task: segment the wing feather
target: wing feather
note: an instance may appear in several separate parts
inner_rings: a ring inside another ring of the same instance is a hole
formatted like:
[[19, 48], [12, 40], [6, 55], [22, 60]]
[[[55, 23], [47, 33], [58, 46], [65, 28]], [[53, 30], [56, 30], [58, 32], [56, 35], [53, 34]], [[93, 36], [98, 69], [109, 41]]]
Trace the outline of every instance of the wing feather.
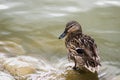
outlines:
[[79, 65], [83, 64], [82, 65], [84, 64], [84, 67], [88, 69], [89, 71], [93, 72], [98, 71], [98, 66], [99, 68], [100, 62], [99, 63], [100, 59], [98, 55], [97, 46], [93, 38], [89, 37], [91, 36], [83, 35], [84, 36], [74, 35], [76, 36], [72, 37], [71, 36], [67, 38], [65, 43], [67, 48], [70, 55], [69, 55], [71, 59], [73, 59], [77, 61], [78, 65], [81, 64]]

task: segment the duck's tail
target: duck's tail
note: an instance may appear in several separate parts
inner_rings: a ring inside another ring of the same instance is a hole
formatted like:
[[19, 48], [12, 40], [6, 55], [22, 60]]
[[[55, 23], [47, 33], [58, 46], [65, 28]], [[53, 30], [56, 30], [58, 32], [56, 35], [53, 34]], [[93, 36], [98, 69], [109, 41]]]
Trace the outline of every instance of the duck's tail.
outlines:
[[93, 72], [94, 73], [99, 71], [99, 68], [101, 65], [99, 61], [100, 60], [89, 59], [91, 60], [87, 60], [85, 63], [85, 66], [84, 67], [91, 72]]
[[100, 71], [99, 70], [100, 65], [101, 66], [99, 59], [87, 58], [83, 58], [79, 56], [77, 56], [75, 57], [77, 64], [77, 66], [80, 70], [85, 71], [89, 71], [93, 73]]
[[92, 66], [87, 67], [85, 64], [85, 68], [91, 72], [94, 73], [99, 71], [99, 67], [101, 67], [99, 65], [95, 67], [90, 67]]

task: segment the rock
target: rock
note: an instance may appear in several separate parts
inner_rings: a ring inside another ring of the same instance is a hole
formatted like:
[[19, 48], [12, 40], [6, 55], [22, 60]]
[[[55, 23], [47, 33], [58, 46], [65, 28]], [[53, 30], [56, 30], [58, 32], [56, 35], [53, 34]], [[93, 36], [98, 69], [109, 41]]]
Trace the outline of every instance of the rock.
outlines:
[[24, 61], [25, 60], [22, 60], [16, 57], [11, 57], [13, 58], [9, 58], [4, 61], [4, 65], [3, 63], [5, 69], [13, 75], [16, 76], [23, 76], [29, 74], [31, 74], [35, 72], [35, 69], [32, 64], [29, 63]]
[[11, 75], [0, 71], [0, 80], [15, 80]]

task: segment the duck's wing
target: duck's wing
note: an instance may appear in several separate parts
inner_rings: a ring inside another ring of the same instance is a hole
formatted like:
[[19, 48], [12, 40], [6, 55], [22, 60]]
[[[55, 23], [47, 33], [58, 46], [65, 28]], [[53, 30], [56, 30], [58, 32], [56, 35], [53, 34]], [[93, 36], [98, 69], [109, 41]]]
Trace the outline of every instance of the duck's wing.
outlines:
[[[94, 72], [94, 71], [98, 71], [98, 67], [102, 64], [100, 64], [100, 59], [98, 55], [97, 45], [96, 44], [94, 40], [94, 39], [89, 36], [85, 35], [83, 35], [80, 39], [80, 41], [78, 41], [82, 44], [82, 48], [80, 45], [79, 48], [75, 51], [77, 51], [77, 53], [81, 55], [82, 52], [82, 57], [85, 63], [85, 67], [91, 71]], [[79, 49], [80, 47], [80, 51]]]
[[66, 37], [66, 41], [65, 43], [69, 53], [68, 58], [73, 60], [77, 60], [76, 61], [78, 65], [82, 65], [90, 71], [93, 72], [98, 71], [99, 68], [98, 68], [100, 65], [100, 59], [98, 55], [97, 46], [94, 40], [94, 39], [89, 36], [85, 35], [82, 35], [82, 36], [78, 34], [79, 35], [72, 36], [71, 38], [71, 36], [67, 38]]
[[95, 58], [99, 57], [98, 54], [97, 46], [93, 38], [89, 37], [91, 36], [83, 35], [85, 36], [81, 37], [80, 41], [81, 40], [80, 42], [84, 45], [82, 46], [87, 55], [89, 55], [89, 57]]

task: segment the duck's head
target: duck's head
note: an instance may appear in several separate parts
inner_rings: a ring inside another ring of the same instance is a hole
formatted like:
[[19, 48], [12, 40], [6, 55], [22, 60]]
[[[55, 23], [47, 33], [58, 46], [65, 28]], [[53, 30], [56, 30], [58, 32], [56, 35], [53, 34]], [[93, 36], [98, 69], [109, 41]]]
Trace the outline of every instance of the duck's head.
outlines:
[[82, 33], [81, 25], [76, 21], [71, 21], [67, 23], [64, 31], [59, 37], [59, 39], [61, 39], [65, 37], [67, 35], [74, 32], [78, 31]]

